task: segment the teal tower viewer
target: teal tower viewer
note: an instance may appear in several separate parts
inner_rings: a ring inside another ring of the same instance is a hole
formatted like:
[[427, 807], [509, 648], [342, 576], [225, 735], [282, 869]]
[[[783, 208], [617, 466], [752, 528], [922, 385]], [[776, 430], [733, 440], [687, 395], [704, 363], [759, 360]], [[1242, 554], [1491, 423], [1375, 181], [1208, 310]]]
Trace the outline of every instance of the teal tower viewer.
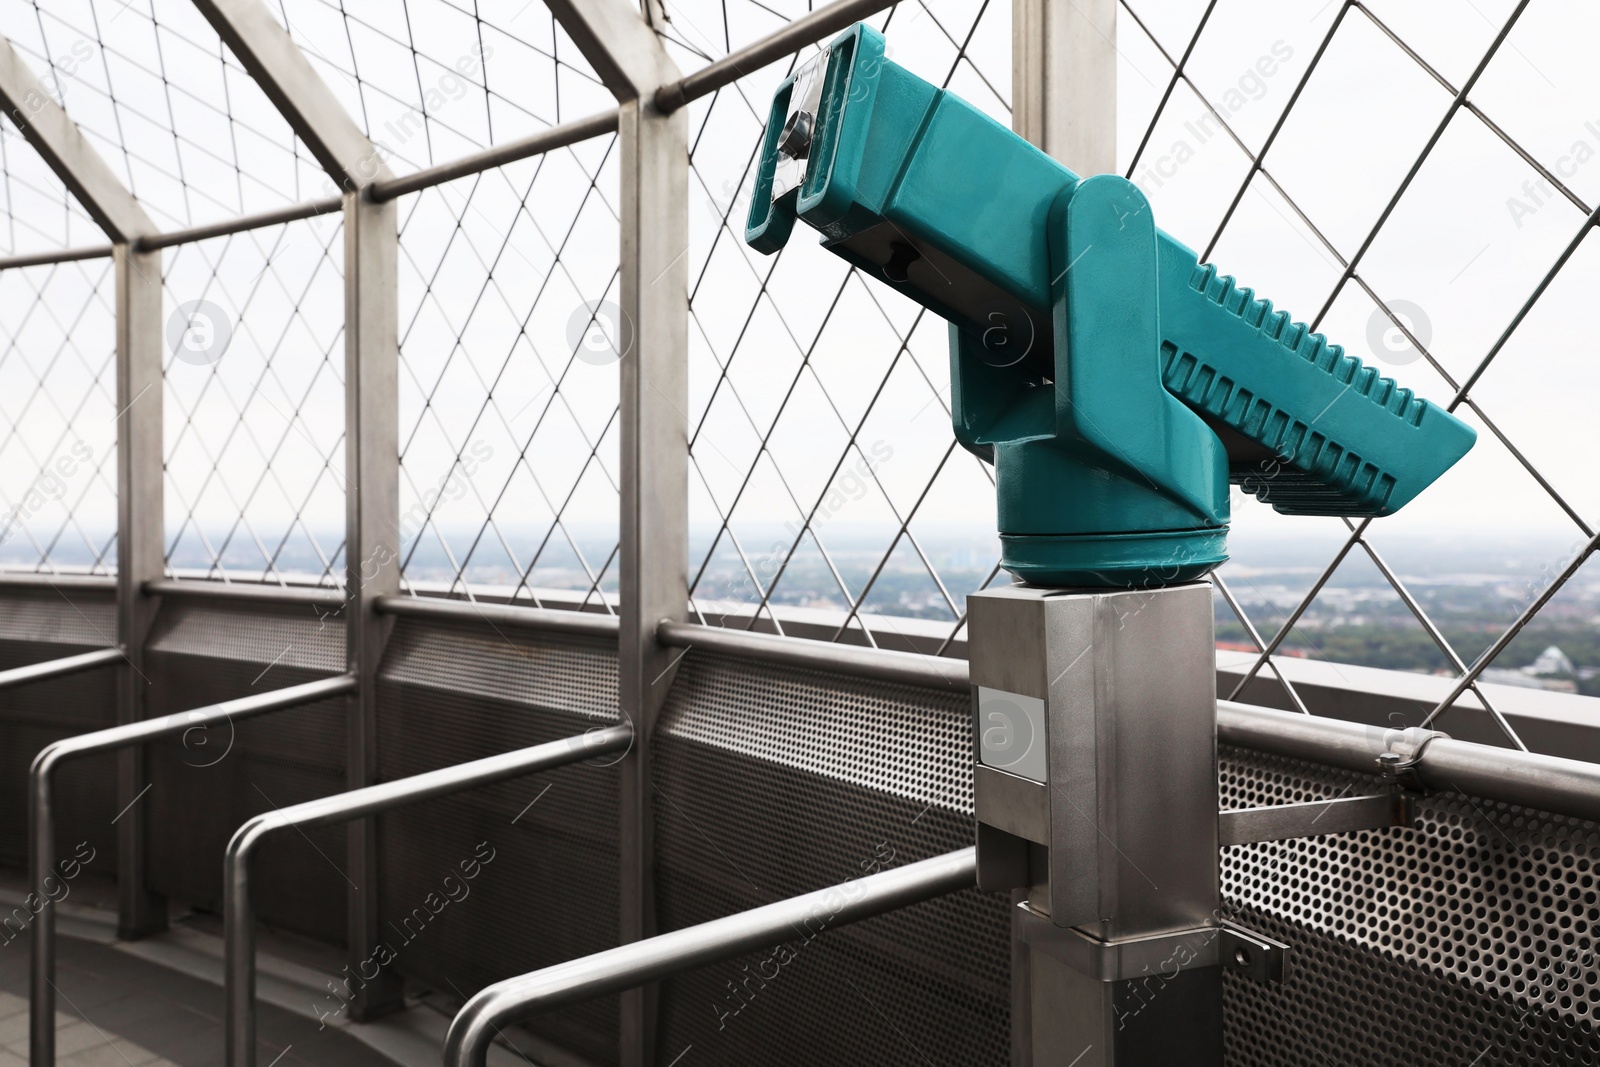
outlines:
[[797, 217], [821, 233], [823, 246], [949, 321], [953, 429], [962, 446], [994, 465], [1003, 567], [1029, 584], [1063, 587], [1151, 588], [1194, 580], [1225, 560], [1230, 480], [1284, 514], [1368, 517], [1396, 512], [1458, 461], [1476, 441], [1471, 427], [1369, 367], [1218, 271], [1157, 227], [1140, 189], [1115, 174], [1082, 178], [948, 91], [936, 88], [886, 58], [883, 35], [860, 23], [780, 85], [771, 105], [745, 237], [752, 247], [769, 254], [785, 245]]

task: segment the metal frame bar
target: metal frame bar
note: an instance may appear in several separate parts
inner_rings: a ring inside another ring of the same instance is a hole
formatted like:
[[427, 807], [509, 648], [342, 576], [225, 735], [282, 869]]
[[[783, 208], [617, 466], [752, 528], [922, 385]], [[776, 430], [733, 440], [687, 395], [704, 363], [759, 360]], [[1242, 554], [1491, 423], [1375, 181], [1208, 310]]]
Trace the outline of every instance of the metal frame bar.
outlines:
[[30, 1067], [55, 1067], [55, 915], [51, 873], [55, 867], [53, 790], [54, 772], [62, 762], [97, 753], [126, 751], [166, 737], [353, 693], [358, 685], [354, 676], [342, 675], [156, 719], [133, 722], [56, 741], [39, 751], [30, 768], [28, 786], [29, 822], [29, 910], [33, 912], [30, 981]]
[[[344, 211], [346, 564], [345, 592], [348, 665], [362, 683], [350, 702], [345, 775], [349, 789], [359, 789], [377, 782], [377, 673], [394, 620], [375, 611], [376, 597], [399, 594], [401, 579], [399, 480], [398, 210], [395, 202], [379, 203], [353, 191], [346, 194]], [[347, 941], [352, 964], [370, 959], [379, 940], [376, 823], [369, 819], [349, 824], [347, 842], [349, 866]], [[362, 986], [351, 1006], [358, 1021], [373, 1018], [403, 1008], [401, 980], [386, 968], [378, 979]]]
[[390, 175], [381, 155], [318, 75], [263, 0], [192, 0], [195, 6], [275, 106], [329, 176], [346, 192]]
[[27, 141], [114, 243], [125, 243], [157, 231], [155, 224], [62, 108], [54, 100], [6, 38], [0, 36], [0, 104]]
[[52, 252], [36, 253], [0, 258], [0, 271], [44, 265], [51, 265], [110, 257], [114, 250], [113, 245], [107, 244]]
[[1414, 818], [1415, 794], [1389, 793], [1219, 811], [1218, 817], [1218, 845], [1223, 848], [1263, 842], [1304, 838], [1381, 828], [1412, 827]]
[[411, 804], [624, 750], [632, 743], [632, 730], [626, 726], [615, 726], [267, 812], [244, 822], [230, 840], [224, 857], [224, 928], [225, 1054], [227, 1067], [255, 1067], [255, 914], [251, 893], [251, 860], [257, 847], [272, 831], [325, 825], [367, 817]]
[[134, 242], [134, 247], [141, 251], [160, 249], [290, 222], [302, 220], [340, 211], [343, 205], [342, 197], [334, 196], [238, 217], [209, 224], [145, 236]]
[[301, 605], [338, 611], [347, 603], [347, 597], [341, 589], [327, 587], [274, 585], [265, 583], [248, 583], [202, 580], [187, 581], [168, 579], [145, 581], [143, 589], [147, 595], [173, 598], [263, 604]]
[[445, 1067], [485, 1067], [490, 1044], [503, 1027], [535, 1014], [664, 979], [793, 937], [813, 938], [823, 931], [976, 886], [976, 850], [970, 847], [623, 946], [492, 984], [474, 995], [455, 1017], [448, 1032], [444, 1054]]
[[111, 647], [21, 666], [0, 672], [0, 690], [67, 675], [100, 667], [118, 665], [124, 660], [124, 652], [119, 648]]
[[0, 592], [7, 588], [30, 589], [49, 589], [53, 591], [64, 589], [74, 589], [98, 592], [115, 592], [117, 585], [115, 577], [110, 575], [58, 574], [39, 572], [0, 571]]
[[407, 175], [375, 182], [369, 189], [369, 195], [375, 200], [383, 202], [460, 178], [617, 131], [618, 110], [612, 109], [555, 126], [534, 134]]
[[654, 107], [663, 114], [669, 114], [744, 77], [769, 64], [784, 58], [891, 6], [897, 0], [837, 0], [791, 21], [785, 27], [682, 78], [659, 87], [653, 94]]
[[1017, 133], [1081, 175], [1108, 173], [1116, 171], [1116, 92], [1118, 56], [1115, 42], [1118, 0], [1077, 0], [1069, 5], [1046, 0], [1013, 0], [1013, 128]]
[[[153, 221], [7, 41], [0, 37], [0, 102], [26, 139], [113, 242], [116, 317], [117, 471], [117, 643], [125, 652], [118, 682], [117, 721], [126, 725], [144, 718], [146, 684], [141, 666], [145, 641], [155, 604], [140, 593], [143, 579], [159, 576], [162, 511], [161, 253], [137, 251], [134, 242], [157, 231]], [[121, 937], [139, 937], [165, 925], [165, 906], [145, 889], [143, 812], [134, 811], [118, 827], [118, 924]], [[118, 804], [129, 805], [143, 791], [143, 752], [127, 751], [119, 755], [116, 777]]]
[[682, 622], [661, 622], [657, 637], [662, 645], [758, 659], [787, 666], [838, 673], [886, 682], [953, 689], [964, 692], [969, 686], [968, 663], [962, 660], [788, 637]]
[[620, 626], [617, 615], [594, 612], [543, 608], [434, 597], [399, 595], [377, 597], [374, 607], [381, 614], [446, 622], [477, 623], [521, 629], [616, 639]]
[[[159, 606], [158, 600], [144, 593], [145, 582], [162, 576], [164, 565], [164, 358], [162, 251], [138, 251], [130, 244], [119, 244], [115, 252], [117, 367], [117, 641], [126, 653], [126, 663], [119, 675], [118, 722], [128, 724], [144, 720], [149, 712], [145, 646]], [[135, 806], [118, 824], [118, 936], [137, 939], [166, 927], [166, 902], [148, 889], [145, 809]], [[129, 807], [147, 786], [144, 750], [130, 747], [118, 755], [117, 792], [119, 809]]]

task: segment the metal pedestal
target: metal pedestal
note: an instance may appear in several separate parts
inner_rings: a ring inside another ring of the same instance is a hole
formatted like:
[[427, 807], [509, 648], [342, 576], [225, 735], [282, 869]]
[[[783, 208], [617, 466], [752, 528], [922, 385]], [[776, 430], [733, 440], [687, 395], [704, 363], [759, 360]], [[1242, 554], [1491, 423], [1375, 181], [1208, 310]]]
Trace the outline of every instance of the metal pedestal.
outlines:
[[1037, 1067], [1221, 1066], [1221, 955], [1238, 935], [1223, 928], [1219, 892], [1213, 617], [1210, 585], [1192, 583], [1154, 590], [1092, 592], [1011, 587], [979, 593], [969, 599], [977, 761], [975, 771], [980, 883], [986, 889], [1026, 888], [1015, 929], [1028, 950], [1019, 954], [1019, 995], [1027, 996], [1028, 1046], [1018, 1058]]

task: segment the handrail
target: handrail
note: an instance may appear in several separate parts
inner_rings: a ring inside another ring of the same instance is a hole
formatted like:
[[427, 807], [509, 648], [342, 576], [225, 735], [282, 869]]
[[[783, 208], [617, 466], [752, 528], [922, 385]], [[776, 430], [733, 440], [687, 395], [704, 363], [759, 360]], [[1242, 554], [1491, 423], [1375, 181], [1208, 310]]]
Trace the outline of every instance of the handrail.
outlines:
[[[1600, 822], [1600, 764], [1456, 740], [1440, 735], [1426, 744], [1409, 769], [1421, 785]], [[1398, 730], [1226, 701], [1218, 701], [1218, 741], [1224, 744], [1365, 773], [1377, 773], [1379, 755], [1389, 750], [1388, 738]]]
[[0, 672], [0, 690], [117, 663], [125, 658], [121, 648], [106, 648], [21, 666]]
[[794, 667], [840, 673], [855, 677], [965, 692], [971, 683], [967, 661], [919, 654], [764, 634], [750, 631], [663, 620], [657, 630], [657, 640], [668, 647], [694, 648]]
[[[1600, 765], [1543, 754], [1520, 752], [1472, 742], [1442, 739], [1428, 744], [1412, 770], [1423, 783], [1492, 800], [1600, 821]], [[968, 662], [913, 653], [893, 652], [671, 621], [659, 625], [657, 638], [663, 645], [708, 651], [786, 666], [945, 690], [970, 687]], [[1223, 700], [1218, 702], [1218, 738], [1222, 743], [1357, 771], [1376, 772], [1378, 755], [1386, 750], [1386, 728]]]
[[453, 622], [482, 622], [514, 628], [579, 634], [615, 639], [619, 631], [619, 617], [612, 614], [473, 601], [441, 597], [399, 594], [376, 597], [374, 606], [378, 613]]
[[655, 105], [662, 113], [670, 113], [743, 77], [780, 58], [795, 52], [890, 6], [893, 0], [838, 0], [794, 20], [782, 29], [675, 82], [658, 88], [654, 96]]
[[225, 1054], [227, 1067], [255, 1067], [255, 915], [250, 888], [250, 862], [257, 846], [273, 831], [348, 821], [452, 793], [574, 763], [595, 756], [626, 750], [633, 740], [631, 725], [606, 727], [591, 732], [286, 807], [254, 817], [239, 827], [227, 846], [224, 862], [224, 927]]
[[169, 579], [152, 579], [144, 583], [143, 590], [146, 595], [153, 596], [233, 601], [247, 603], [277, 603], [308, 606], [337, 611], [349, 600], [347, 594], [339, 588], [320, 586], [291, 586], [250, 582], [233, 582], [204, 579], [179, 580]]
[[444, 1067], [485, 1067], [489, 1045], [501, 1028], [547, 1010], [628, 989], [740, 955], [796, 934], [809, 939], [827, 928], [865, 919], [976, 885], [976, 849], [969, 847], [814, 892], [625, 945], [492, 984], [475, 994], [455, 1017], [446, 1036]]
[[54, 772], [62, 762], [92, 754], [118, 750], [227, 723], [355, 692], [358, 684], [354, 675], [340, 675], [162, 717], [126, 724], [58, 740], [44, 747], [34, 759], [29, 772], [29, 912], [33, 912], [30, 984], [30, 1067], [55, 1067], [55, 934], [54, 897], [50, 885], [55, 864], [53, 797]]
[[13, 588], [28, 589], [71, 590], [85, 592], [115, 592], [117, 585], [115, 576], [78, 573], [58, 573], [31, 571], [14, 571], [0, 570], [0, 592]]

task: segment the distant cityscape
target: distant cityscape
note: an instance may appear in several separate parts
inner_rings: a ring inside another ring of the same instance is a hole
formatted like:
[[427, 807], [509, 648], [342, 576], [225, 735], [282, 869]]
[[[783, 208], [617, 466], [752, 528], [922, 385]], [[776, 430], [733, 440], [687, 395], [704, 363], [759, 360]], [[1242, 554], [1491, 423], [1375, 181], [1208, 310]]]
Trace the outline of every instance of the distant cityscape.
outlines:
[[[833, 524], [821, 530], [826, 555], [813, 538], [775, 524], [743, 527], [736, 547], [725, 532], [707, 559], [715, 528], [694, 530], [689, 561], [695, 597], [702, 610], [747, 608], [766, 596], [773, 606], [860, 612], [956, 623], [969, 592], [1010, 577], [994, 573], [999, 542], [969, 530], [938, 528], [916, 531], [916, 544], [904, 536], [885, 561], [895, 530]], [[1469, 665], [1501, 635], [1566, 566], [1577, 546], [1531, 536], [1486, 535], [1391, 537], [1380, 541], [1384, 560], [1444, 637]], [[592, 524], [556, 531], [509, 528], [479, 537], [476, 530], [447, 531], [448, 551], [430, 531], [408, 553], [407, 578], [422, 588], [448, 589], [465, 559], [464, 576], [477, 592], [503, 595], [516, 589], [575, 590], [616, 598], [615, 530]], [[1348, 554], [1280, 645], [1282, 654], [1420, 673], [1453, 673], [1450, 661], [1374, 563], [1358, 546]], [[1486, 680], [1600, 697], [1600, 564], [1590, 563], [1578, 571], [1495, 660]], [[1313, 546], [1291, 536], [1237, 535], [1220, 577], [1263, 637], [1271, 639], [1321, 574], [1341, 542], [1319, 539]], [[278, 555], [277, 570], [289, 580], [318, 580], [332, 555], [335, 574], [343, 567], [337, 531], [311, 547], [309, 537], [291, 538]], [[264, 575], [261, 549], [241, 539], [226, 552], [222, 565], [235, 579], [258, 580]], [[1223, 647], [1254, 651], [1250, 636], [1218, 592], [1217, 641]], [[172, 562], [178, 571], [203, 577], [211, 568], [208, 554], [193, 544], [181, 545]], [[39, 557], [25, 538], [0, 545], [0, 567], [31, 567]], [[85, 568], [94, 561], [87, 549], [61, 548], [52, 556], [63, 569]], [[537, 565], [522, 573], [542, 543]]]

